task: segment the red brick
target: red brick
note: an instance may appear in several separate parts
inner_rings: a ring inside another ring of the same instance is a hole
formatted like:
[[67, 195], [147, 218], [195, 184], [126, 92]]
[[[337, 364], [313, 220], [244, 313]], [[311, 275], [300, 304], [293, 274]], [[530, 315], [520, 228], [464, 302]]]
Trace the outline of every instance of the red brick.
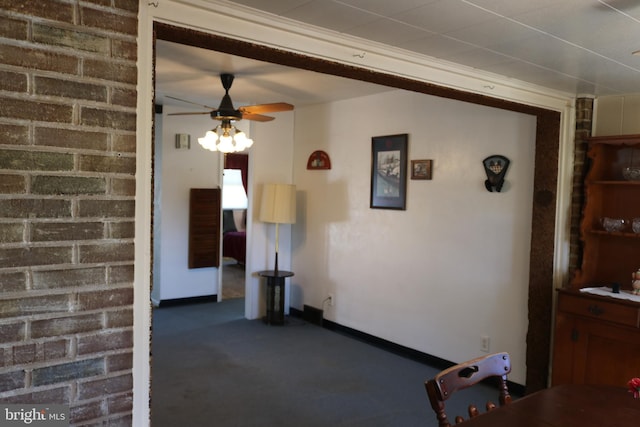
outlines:
[[0, 392], [18, 389], [25, 387], [25, 373], [24, 369], [19, 371], [9, 372], [0, 374]]
[[[82, 125], [124, 130], [132, 131], [136, 131], [136, 114], [133, 112], [129, 112], [110, 110], [88, 107], [81, 107], [81, 117], [80, 121]], [[0, 108], [0, 114], [2, 111]]]
[[111, 0], [86, 0], [87, 3], [90, 3], [98, 5], [107, 7], [111, 7], [112, 5], [112, 4]]
[[112, 136], [113, 142], [113, 151], [117, 152], [121, 152], [136, 153], [136, 134], [126, 134], [128, 135], [120, 134], [115, 134]]
[[68, 386], [64, 387], [61, 387], [30, 393], [16, 395], [2, 398], [2, 402], [10, 404], [27, 403], [35, 403], [40, 404], [44, 402], [55, 404], [68, 404], [70, 400], [70, 391]]
[[34, 86], [35, 94], [42, 95], [64, 97], [74, 99], [81, 99], [102, 102], [107, 102], [107, 88], [103, 85], [91, 84], [74, 81], [43, 77], [35, 77], [35, 84]]
[[81, 400], [94, 398], [100, 396], [113, 394], [128, 391], [132, 389], [132, 378], [131, 374], [124, 375], [108, 378], [84, 382], [79, 384], [78, 389], [78, 398]]
[[27, 191], [26, 180], [24, 176], [20, 175], [16, 175], [0, 174], [0, 194], [25, 194]]
[[107, 372], [111, 373], [119, 371], [131, 370], [133, 366], [133, 357], [131, 351], [126, 353], [112, 355], [107, 357]]
[[125, 310], [110, 311], [106, 313], [106, 328], [116, 328], [131, 327], [133, 324], [133, 313], [132, 309], [123, 309]]
[[96, 263], [111, 262], [130, 261], [134, 259], [133, 250], [133, 243], [105, 243], [97, 245], [80, 245], [80, 263]]
[[35, 362], [37, 357], [37, 351], [36, 344], [33, 343], [29, 344], [22, 345], [13, 347], [13, 364], [16, 365], [26, 364]]
[[133, 346], [133, 335], [131, 331], [118, 331], [116, 332], [104, 332], [99, 334], [79, 337], [78, 339], [77, 350], [79, 355], [84, 355], [94, 353], [103, 353], [109, 351], [115, 351], [127, 349], [131, 349]]
[[15, 12], [20, 14], [29, 15], [70, 23], [73, 23], [73, 4], [54, 0], [48, 0], [43, 2], [37, 1], [0, 0], [0, 9], [2, 10]]
[[103, 156], [93, 155], [81, 155], [79, 158], [79, 170], [85, 172], [95, 172], [114, 173], [135, 175], [136, 165], [136, 161], [135, 157], [116, 155]]
[[0, 218], [58, 218], [71, 216], [71, 202], [67, 200], [41, 199], [5, 199], [0, 205]]
[[26, 327], [25, 323], [21, 321], [22, 322], [12, 323], [0, 325], [0, 342], [4, 343], [24, 341], [25, 339], [25, 335]]
[[16, 248], [3, 249], [3, 255], [0, 259], [0, 268], [7, 268], [59, 264], [72, 263], [72, 248], [69, 246], [54, 246], [50, 247], [38, 247]]
[[43, 348], [44, 360], [47, 361], [56, 360], [68, 357], [69, 354], [70, 340], [64, 339], [59, 339], [61, 340], [48, 341], [43, 344]]
[[25, 272], [13, 272], [9, 273], [0, 273], [0, 282], [2, 285], [2, 290], [5, 292], [11, 292], [22, 291], [26, 289], [27, 284], [27, 280]]
[[107, 401], [108, 410], [109, 414], [113, 414], [123, 412], [128, 412], [132, 410], [133, 397], [133, 393], [126, 393], [122, 394], [108, 398]]
[[22, 170], [31, 171], [70, 171], [74, 169], [74, 155], [63, 153], [39, 152], [22, 150], [4, 150], [0, 149], [0, 169]]
[[74, 380], [93, 377], [99, 375], [104, 375], [105, 371], [103, 358], [94, 358], [96, 359], [82, 360], [73, 362], [33, 369], [32, 374], [32, 381], [34, 386], [49, 385]]
[[0, 223], [0, 243], [17, 243], [23, 241], [23, 237], [24, 227], [21, 223]]
[[15, 92], [27, 92], [28, 87], [27, 84], [27, 75], [25, 74], [6, 71], [0, 71], [0, 90], [10, 91]]
[[67, 317], [39, 320], [31, 322], [31, 338], [53, 337], [85, 332], [93, 332], [102, 328], [102, 314], [98, 313], [91, 313], [93, 314], [71, 316]]
[[0, 116], [3, 117], [28, 120], [34, 119], [34, 109], [37, 109], [38, 120], [50, 122], [69, 123], [72, 121], [73, 107], [69, 105], [57, 104], [41, 102], [36, 102], [19, 99], [7, 98], [0, 98]]
[[136, 107], [137, 103], [137, 94], [136, 90], [131, 89], [113, 88], [111, 98], [111, 103], [115, 105], [119, 105], [129, 107]]
[[104, 132], [99, 132], [76, 130], [54, 128], [36, 127], [35, 132], [35, 145], [85, 149], [106, 151], [108, 147], [108, 134]]
[[118, 284], [129, 283], [133, 283], [134, 279], [134, 269], [133, 265], [116, 265], [108, 268], [109, 276], [109, 280], [108, 278], [109, 285], [113, 286]]
[[93, 419], [102, 417], [106, 415], [103, 409], [102, 405], [100, 401], [95, 401], [77, 405], [73, 405], [70, 409], [70, 420], [73, 425], [78, 425], [78, 423], [87, 421]]
[[43, 289], [53, 289], [67, 287], [92, 286], [105, 284], [105, 271], [104, 267], [93, 267], [89, 268], [69, 268], [53, 270], [37, 270], [32, 272], [33, 288], [38, 290]]
[[109, 238], [116, 239], [120, 239], [135, 238], [135, 223], [132, 221], [127, 221], [125, 222], [114, 222], [110, 223], [109, 230]]
[[98, 195], [105, 194], [106, 190], [106, 183], [105, 178], [98, 177], [63, 176], [41, 175], [32, 177], [31, 194], [56, 195]]
[[78, 296], [78, 305], [80, 310], [92, 310], [111, 307], [118, 307], [131, 306], [133, 303], [133, 288], [121, 288], [119, 289], [111, 289], [103, 291], [98, 291], [79, 293]]
[[82, 240], [92, 240], [99, 239], [104, 237], [104, 224], [97, 222], [68, 222], [62, 223], [56, 222], [48, 223], [34, 223], [31, 227], [31, 242], [46, 241], [59, 241]]
[[29, 137], [29, 128], [26, 126], [17, 125], [5, 124], [0, 123], [0, 144], [15, 145], [25, 145], [29, 144], [28, 135]]
[[139, 2], [136, 0], [115, 0], [114, 3], [115, 3], [115, 7], [137, 13], [139, 9]]
[[54, 27], [47, 25], [34, 23], [32, 29], [33, 36], [32, 37], [35, 42], [39, 43], [76, 49], [86, 51], [107, 54], [110, 48], [110, 40], [106, 37], [85, 32]]
[[114, 39], [112, 41], [112, 55], [114, 58], [118, 58], [130, 60], [137, 60], [137, 47], [136, 42]]
[[135, 200], [80, 200], [79, 204], [78, 215], [81, 217], [97, 217], [120, 218], [133, 218], [135, 215]]
[[82, 7], [81, 12], [81, 21], [83, 25], [124, 34], [135, 36], [137, 33], [137, 18], [134, 16], [129, 14], [129, 16], [112, 14], [105, 14], [103, 11], [87, 7]]
[[9, 39], [25, 40], [27, 39], [28, 31], [28, 22], [24, 20], [13, 19], [6, 17], [0, 16], [0, 37], [11, 38]]
[[110, 194], [114, 196], [135, 196], [136, 184], [136, 179], [123, 179], [115, 178], [111, 180], [111, 189]]
[[137, 81], [137, 69], [135, 63], [122, 63], [104, 60], [92, 59], [86, 59], [83, 64], [83, 76], [130, 84], [135, 85]]
[[0, 62], [6, 65], [10, 65], [44, 71], [54, 71], [67, 74], [72, 74], [77, 75], [79, 71], [79, 59], [69, 55], [49, 51], [45, 49], [36, 49], [32, 47], [22, 47], [7, 45], [0, 45]]
[[17, 299], [6, 299], [0, 300], [0, 318], [8, 318], [22, 316], [30, 316], [38, 314], [68, 312], [70, 308], [69, 300], [66, 295], [53, 295], [49, 296], [26, 297]]

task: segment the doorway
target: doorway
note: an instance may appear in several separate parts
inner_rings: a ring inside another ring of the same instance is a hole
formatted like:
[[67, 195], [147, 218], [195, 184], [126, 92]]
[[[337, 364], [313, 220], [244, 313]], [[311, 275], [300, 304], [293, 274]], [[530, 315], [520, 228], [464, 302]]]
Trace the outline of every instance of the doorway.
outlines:
[[248, 203], [251, 194], [248, 186], [249, 162], [249, 153], [229, 153], [224, 156], [223, 197], [222, 205], [223, 213], [221, 276], [222, 300], [245, 297], [246, 279], [246, 255], [247, 249], [246, 228]]
[[537, 118], [532, 234], [530, 256], [529, 294], [528, 305], [529, 329], [527, 335], [527, 389], [532, 391], [546, 387], [549, 364], [550, 340], [552, 317], [552, 298], [554, 279], [553, 274], [559, 149], [561, 124], [561, 112], [435, 85], [399, 76], [351, 66], [216, 35], [156, 22], [154, 28], [158, 38], [259, 60], [353, 79], [486, 106], [533, 115]]

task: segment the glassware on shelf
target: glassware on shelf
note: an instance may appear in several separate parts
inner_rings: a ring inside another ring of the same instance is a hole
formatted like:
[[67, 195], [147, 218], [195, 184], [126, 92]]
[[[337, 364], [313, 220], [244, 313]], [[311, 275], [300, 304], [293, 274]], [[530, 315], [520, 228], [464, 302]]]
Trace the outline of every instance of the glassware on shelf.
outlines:
[[628, 167], [624, 167], [622, 171], [623, 177], [627, 180], [632, 181], [636, 181], [640, 180], [640, 166], [634, 165], [634, 156], [636, 150], [632, 149]]
[[623, 230], [625, 226], [627, 221], [621, 218], [617, 218], [603, 217], [601, 221], [603, 229], [608, 232], [619, 232]]
[[640, 167], [625, 167], [627, 168], [623, 168], [622, 174], [625, 179], [631, 181], [636, 181], [640, 180]]
[[632, 221], [632, 231], [637, 234], [640, 234], [640, 218], [634, 218]]

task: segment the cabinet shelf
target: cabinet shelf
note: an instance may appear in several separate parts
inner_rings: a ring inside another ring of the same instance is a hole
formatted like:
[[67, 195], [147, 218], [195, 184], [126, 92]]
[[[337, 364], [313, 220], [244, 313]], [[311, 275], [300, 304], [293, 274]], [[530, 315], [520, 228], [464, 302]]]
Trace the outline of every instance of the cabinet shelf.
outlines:
[[640, 368], [640, 303], [617, 300], [610, 297], [591, 295], [579, 292], [580, 288], [618, 283], [626, 291], [631, 290], [631, 273], [640, 268], [640, 235], [627, 228], [619, 232], [608, 232], [602, 228], [600, 221], [605, 217], [629, 220], [640, 217], [640, 181], [625, 180], [621, 171], [633, 162], [634, 154], [640, 161], [640, 134], [626, 136], [598, 137], [589, 139], [589, 170], [584, 182], [585, 200], [581, 221], [582, 264], [569, 286], [559, 291], [555, 324], [552, 383], [622, 384], [637, 373]]
[[[597, 230], [589, 230], [585, 231], [589, 234], [594, 235], [613, 237], [640, 239], [640, 233], [626, 232], [610, 232], [603, 230]], [[639, 262], [640, 264], [640, 259]]]
[[636, 186], [640, 185], [640, 181], [620, 180], [594, 180], [592, 181], [587, 181], [586, 184], [589, 185], [622, 186]]

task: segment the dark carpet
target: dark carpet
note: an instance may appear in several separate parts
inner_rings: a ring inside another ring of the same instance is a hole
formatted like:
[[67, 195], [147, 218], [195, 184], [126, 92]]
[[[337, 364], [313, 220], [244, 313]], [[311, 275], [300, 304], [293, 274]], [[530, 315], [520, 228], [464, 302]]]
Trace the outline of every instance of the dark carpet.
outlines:
[[[368, 427], [385, 426], [437, 426], [424, 389], [424, 381], [435, 374], [437, 370], [418, 362], [295, 318], [289, 318], [285, 326], [269, 326], [258, 320], [243, 319], [244, 299], [236, 298], [217, 303], [205, 303], [153, 309], [152, 368], [152, 427], [191, 426], [241, 427], [258, 426], [301, 426], [305, 427], [354, 426]], [[483, 407], [487, 399], [495, 399], [498, 392], [481, 385], [473, 397], [466, 396]], [[450, 415], [463, 414], [470, 400], [449, 407]]]

